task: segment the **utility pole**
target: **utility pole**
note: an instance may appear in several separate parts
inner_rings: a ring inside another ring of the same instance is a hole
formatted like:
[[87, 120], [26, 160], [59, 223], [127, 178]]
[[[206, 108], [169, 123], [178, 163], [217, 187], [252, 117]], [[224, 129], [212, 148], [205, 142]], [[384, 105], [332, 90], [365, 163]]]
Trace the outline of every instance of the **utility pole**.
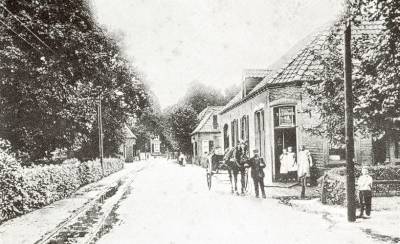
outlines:
[[99, 140], [99, 155], [102, 172], [103, 177], [104, 176], [104, 172], [103, 157], [103, 136], [102, 119], [102, 106], [101, 102], [102, 98], [101, 94], [99, 95], [98, 104], [98, 114], [97, 112], [98, 118], [98, 122]]
[[344, 81], [345, 103], [345, 128], [346, 150], [346, 171], [347, 175], [346, 179], [347, 209], [347, 218], [349, 222], [353, 222], [356, 220], [355, 209], [355, 187], [354, 164], [354, 148], [353, 125], [353, 103], [352, 80], [352, 72], [351, 41], [351, 20], [349, 19], [346, 24], [344, 34]]

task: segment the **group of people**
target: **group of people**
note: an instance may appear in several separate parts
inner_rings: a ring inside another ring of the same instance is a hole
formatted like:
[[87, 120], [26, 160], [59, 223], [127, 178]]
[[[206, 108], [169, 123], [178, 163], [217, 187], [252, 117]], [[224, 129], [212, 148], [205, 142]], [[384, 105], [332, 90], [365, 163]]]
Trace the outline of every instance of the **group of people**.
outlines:
[[[310, 169], [313, 165], [311, 154], [303, 145], [297, 156], [295, 152], [293, 152], [293, 147], [288, 147], [286, 151], [284, 148], [280, 159], [281, 164], [280, 169], [281, 176], [283, 181], [295, 181], [300, 178], [302, 185], [307, 185], [307, 180], [310, 176]], [[265, 174], [263, 169], [267, 166], [266, 165], [263, 158], [259, 156], [259, 152], [257, 149], [253, 150], [253, 157], [248, 158], [248, 148], [245, 142], [242, 142], [237, 145], [235, 155], [235, 161], [237, 162], [240, 169], [242, 188], [242, 192], [243, 192], [245, 168], [251, 168], [251, 176], [254, 184], [255, 194], [258, 198], [261, 190], [262, 198], [266, 198], [264, 180]]]
[[283, 182], [293, 181], [297, 181], [297, 179], [303, 180], [305, 185], [307, 180], [310, 176], [310, 170], [313, 165], [313, 161], [310, 152], [303, 145], [296, 158], [296, 154], [293, 150], [293, 147], [290, 146], [286, 149], [285, 147], [282, 151], [282, 153], [280, 156], [280, 175]]

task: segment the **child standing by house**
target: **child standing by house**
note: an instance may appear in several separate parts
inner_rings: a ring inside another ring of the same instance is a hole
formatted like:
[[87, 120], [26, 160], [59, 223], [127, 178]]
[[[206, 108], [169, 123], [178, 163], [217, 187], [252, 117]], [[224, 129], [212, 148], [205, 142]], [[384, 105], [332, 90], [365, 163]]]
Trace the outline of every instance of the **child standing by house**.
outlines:
[[281, 179], [283, 182], [287, 182], [288, 178], [287, 177], [288, 172], [287, 157], [287, 151], [284, 147], [280, 156], [280, 175]]
[[289, 146], [288, 149], [286, 160], [287, 165], [288, 169], [288, 175], [289, 181], [295, 182], [297, 179], [297, 174], [298, 166], [296, 158], [296, 154], [293, 150], [293, 147]]
[[368, 174], [368, 170], [365, 166], [362, 169], [362, 174], [359, 178], [357, 182], [357, 184], [359, 192], [359, 199], [361, 207], [359, 218], [363, 217], [364, 211], [365, 209], [367, 214], [365, 215], [370, 216], [371, 209], [372, 191], [372, 185], [373, 181], [372, 177]]

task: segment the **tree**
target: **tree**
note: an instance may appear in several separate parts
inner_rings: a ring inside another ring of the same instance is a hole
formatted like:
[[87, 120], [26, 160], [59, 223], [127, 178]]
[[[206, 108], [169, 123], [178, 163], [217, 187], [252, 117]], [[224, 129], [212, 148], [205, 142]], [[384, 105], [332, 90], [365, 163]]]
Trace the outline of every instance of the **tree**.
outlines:
[[189, 105], [198, 113], [199, 113], [208, 106], [217, 106], [224, 105], [225, 103], [224, 97], [220, 91], [212, 87], [204, 85], [203, 83], [196, 82], [192, 82], [189, 86], [188, 90], [183, 98], [179, 103], [185, 103]]
[[384, 135], [388, 118], [400, 117], [400, 74], [399, 70], [400, 58], [400, 31], [398, 27], [400, 23], [400, 2], [396, 1], [360, 0], [348, 4], [349, 14], [344, 16], [331, 31], [321, 51], [315, 54], [322, 68], [315, 73], [315, 83], [307, 87], [313, 107], [321, 116], [321, 123], [310, 131], [318, 134], [327, 135], [335, 143], [343, 143], [344, 121], [343, 67], [342, 54], [342, 33], [339, 28], [351, 16], [356, 30], [352, 40], [353, 66], [353, 80], [355, 129], [361, 134], [371, 133], [377, 139]]
[[[97, 151], [96, 100], [102, 92], [106, 154], [113, 153], [122, 139], [120, 129], [130, 114], [138, 113], [146, 103], [147, 94], [135, 71], [121, 53], [116, 38], [96, 25], [86, 0], [49, 1], [44, 3], [25, 0], [19, 1], [3, 0], [2, 23], [0, 23], [0, 31], [5, 34], [0, 36], [0, 107], [0, 136], [10, 141], [14, 150], [29, 154], [32, 160], [50, 156], [55, 149], [65, 149], [79, 151], [81, 156], [94, 157]], [[116, 95], [113, 90], [117, 90], [123, 95]]]
[[176, 105], [172, 110], [172, 111], [169, 115], [168, 119], [171, 126], [172, 133], [174, 139], [177, 143], [178, 150], [186, 154], [191, 154], [192, 152], [191, 138], [191, 134], [197, 124], [197, 114], [194, 108], [186, 104], [181, 105]]
[[224, 93], [223, 104], [224, 105], [234, 98], [239, 92], [240, 92], [241, 88], [239, 85], [235, 84], [224, 89]]

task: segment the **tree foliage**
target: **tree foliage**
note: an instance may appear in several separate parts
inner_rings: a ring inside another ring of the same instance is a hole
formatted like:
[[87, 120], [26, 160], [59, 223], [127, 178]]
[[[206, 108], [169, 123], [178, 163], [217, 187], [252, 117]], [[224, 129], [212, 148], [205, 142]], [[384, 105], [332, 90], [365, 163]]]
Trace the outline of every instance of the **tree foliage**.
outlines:
[[223, 106], [233, 98], [240, 91], [240, 87], [235, 85], [228, 87], [224, 90], [224, 94], [219, 90], [199, 82], [192, 82], [182, 99], [176, 104], [165, 109], [164, 114], [164, 119], [163, 134], [170, 148], [174, 150], [178, 150], [188, 154], [192, 154], [191, 134], [198, 124], [197, 115], [208, 106]]
[[189, 87], [185, 95], [180, 103], [184, 103], [189, 105], [198, 113], [199, 113], [208, 106], [214, 106], [223, 105], [226, 103], [224, 97], [220, 91], [210, 86], [207, 86], [202, 83], [198, 82], [192, 82]]
[[[9, 11], [2, 11], [0, 29], [3, 34], [0, 37], [0, 107], [0, 136], [10, 141], [14, 150], [29, 154], [31, 159], [47, 157], [57, 148], [79, 151], [82, 157], [94, 157], [97, 153], [96, 100], [102, 94], [105, 154], [110, 154], [115, 152], [122, 139], [121, 129], [130, 114], [138, 113], [146, 103], [147, 97], [145, 89], [136, 72], [120, 51], [117, 38], [98, 26], [94, 20], [87, 1], [83, 0], [48, 1], [44, 2], [24, 0], [20, 1], [4, 0], [0, 2]], [[35, 33], [40, 39], [36, 38], [31, 32]]]
[[311, 103], [321, 116], [321, 123], [316, 127], [312, 129], [315, 133], [329, 136], [336, 143], [343, 141], [344, 128], [343, 45], [343, 27], [346, 21], [351, 18], [353, 25], [352, 48], [354, 107], [355, 129], [362, 134], [370, 133], [377, 138], [381, 137], [385, 131], [388, 119], [400, 116], [400, 74], [399, 70], [400, 58], [400, 1], [357, 0], [347, 4], [348, 11], [332, 30], [323, 46], [322, 51], [316, 54], [316, 58], [321, 64], [321, 69], [314, 74], [318, 83], [306, 87], [311, 96]]
[[192, 154], [191, 135], [192, 131], [194, 130], [198, 122], [197, 119], [197, 114], [194, 108], [187, 104], [183, 104], [173, 108], [169, 116], [169, 123], [171, 127], [172, 133], [172, 137], [176, 143], [178, 150], [186, 154]]

